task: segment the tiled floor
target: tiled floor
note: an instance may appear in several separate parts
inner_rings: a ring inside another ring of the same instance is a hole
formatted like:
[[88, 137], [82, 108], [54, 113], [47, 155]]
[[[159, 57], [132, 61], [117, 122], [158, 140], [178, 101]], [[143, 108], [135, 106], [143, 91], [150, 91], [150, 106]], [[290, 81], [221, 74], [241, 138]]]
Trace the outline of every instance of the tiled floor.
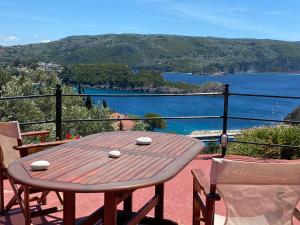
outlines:
[[[166, 183], [165, 190], [165, 217], [177, 222], [180, 225], [190, 225], [192, 218], [192, 180], [191, 169], [197, 168], [201, 168], [207, 172], [210, 170], [210, 160], [204, 160], [199, 157], [191, 162], [183, 171], [170, 181]], [[87, 216], [102, 205], [103, 201], [103, 194], [78, 194], [76, 197], [76, 217], [79, 218]], [[15, 225], [22, 225], [24, 222], [23, 216], [20, 212], [19, 208], [15, 207], [8, 213], [4, 216], [0, 216], [0, 224]], [[154, 193], [154, 188], [145, 188], [135, 192], [133, 197], [134, 205], [134, 210], [139, 209], [146, 200], [151, 198]], [[33, 219], [33, 224], [62, 224], [61, 217], [62, 219], [62, 213], [57, 213], [51, 215], [40, 218], [40, 217]], [[6, 201], [13, 195], [9, 184], [5, 181], [5, 195]], [[54, 194], [51, 194], [48, 200], [48, 205], [58, 205], [59, 203]], [[221, 203], [217, 204], [216, 210], [218, 214], [225, 215], [225, 209], [224, 204]], [[294, 224], [300, 225], [300, 223], [298, 222]]]

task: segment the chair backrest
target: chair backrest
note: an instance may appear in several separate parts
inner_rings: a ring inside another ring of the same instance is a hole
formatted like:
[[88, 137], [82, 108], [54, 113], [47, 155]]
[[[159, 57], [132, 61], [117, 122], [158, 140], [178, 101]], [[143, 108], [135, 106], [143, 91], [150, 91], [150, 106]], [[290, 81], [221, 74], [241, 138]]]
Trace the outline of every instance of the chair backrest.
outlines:
[[19, 151], [13, 149], [13, 147], [18, 145], [18, 138], [21, 138], [21, 134], [19, 126], [19, 124], [16, 120], [11, 122], [0, 122], [0, 154], [1, 164], [3, 168], [7, 168], [10, 163], [20, 158], [20, 156]]
[[227, 208], [226, 225], [242, 225], [246, 224], [269, 225], [289, 225], [293, 224], [292, 220], [294, 211], [296, 207], [297, 203], [300, 199], [300, 161], [285, 163], [272, 163], [250, 162], [236, 161], [225, 159], [213, 159], [211, 170], [211, 183], [216, 185], [219, 192], [225, 202]]

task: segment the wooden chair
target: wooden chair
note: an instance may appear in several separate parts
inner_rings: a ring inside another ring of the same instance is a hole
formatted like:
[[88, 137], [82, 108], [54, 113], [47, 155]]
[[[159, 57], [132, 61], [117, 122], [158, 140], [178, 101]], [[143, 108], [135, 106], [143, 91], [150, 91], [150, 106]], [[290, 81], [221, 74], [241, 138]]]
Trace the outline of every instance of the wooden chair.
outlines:
[[[236, 161], [213, 157], [209, 179], [201, 170], [192, 170], [193, 178], [193, 225], [199, 225], [202, 221], [206, 225], [247, 225], [251, 224], [256, 225], [293, 225], [293, 215], [299, 220], [299, 212], [296, 207], [300, 199], [300, 162], [276, 163], [249, 162], [241, 161]], [[214, 214], [215, 208], [215, 202], [222, 199], [226, 206], [226, 216], [224, 217]]]
[[[43, 143], [34, 144], [22, 145], [22, 137], [33, 136], [40, 136], [40, 141], [45, 141], [45, 136], [50, 132], [46, 131], [41, 131], [29, 132], [21, 134], [18, 122], [15, 121], [11, 122], [0, 122], [0, 157], [1, 161], [0, 166], [0, 205], [2, 213], [11, 209], [12, 205], [19, 204], [22, 211], [25, 215], [29, 215], [28, 212], [29, 208], [23, 207], [27, 204], [24, 204], [24, 199], [28, 201], [32, 201], [36, 200], [40, 204], [46, 204], [46, 197], [50, 191], [43, 191], [25, 187], [23, 186], [18, 187], [18, 185], [11, 179], [7, 173], [7, 169], [10, 163], [22, 157], [27, 156], [29, 151], [32, 149], [43, 149], [47, 147], [59, 145], [69, 141], [41, 142]], [[11, 200], [7, 204], [4, 208], [4, 179], [8, 179], [10, 183], [15, 194]], [[39, 212], [40, 213], [34, 212], [29, 216], [31, 217], [38, 216], [44, 214], [48, 214], [59, 209], [55, 207], [53, 208], [44, 210]], [[41, 196], [37, 197], [29, 198], [29, 194], [37, 193], [42, 192]], [[62, 205], [63, 201], [59, 193], [57, 191], [57, 195]], [[23, 200], [21, 196], [24, 192], [24, 198]]]

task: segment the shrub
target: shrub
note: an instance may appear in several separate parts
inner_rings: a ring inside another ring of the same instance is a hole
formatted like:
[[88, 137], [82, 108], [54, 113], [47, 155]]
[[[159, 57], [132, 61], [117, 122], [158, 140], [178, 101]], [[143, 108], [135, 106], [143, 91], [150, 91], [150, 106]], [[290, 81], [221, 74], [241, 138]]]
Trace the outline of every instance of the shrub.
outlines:
[[[300, 146], [300, 126], [278, 125], [280, 126], [263, 127], [248, 129], [243, 130], [241, 135], [237, 136], [235, 140], [239, 141], [254, 142], [272, 144], [276, 144], [296, 146]], [[232, 154], [248, 156], [265, 158], [286, 159], [300, 159], [300, 149], [291, 147], [274, 147], [258, 145], [237, 143], [229, 143], [227, 154]]]

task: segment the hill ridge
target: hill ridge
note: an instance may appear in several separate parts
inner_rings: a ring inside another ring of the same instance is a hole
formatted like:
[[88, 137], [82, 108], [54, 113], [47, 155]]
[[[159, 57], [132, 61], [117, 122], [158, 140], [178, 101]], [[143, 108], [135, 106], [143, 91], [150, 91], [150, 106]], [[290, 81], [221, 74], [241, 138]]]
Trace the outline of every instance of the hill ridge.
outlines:
[[157, 70], [200, 73], [205, 74], [205, 73], [226, 72], [232, 73], [237, 72], [300, 72], [300, 47], [299, 42], [293, 42], [276, 40], [264, 39], [241, 38], [235, 39], [215, 37], [204, 37], [158, 34], [128, 34], [75, 35], [67, 37], [47, 43], [42, 43], [4, 47], [0, 46], [0, 65], [8, 65], [13, 64], [14, 60], [19, 59], [23, 64], [33, 63], [38, 61], [53, 62], [66, 65], [68, 64], [87, 63], [115, 63], [126, 64], [134, 69], [153, 69]]

